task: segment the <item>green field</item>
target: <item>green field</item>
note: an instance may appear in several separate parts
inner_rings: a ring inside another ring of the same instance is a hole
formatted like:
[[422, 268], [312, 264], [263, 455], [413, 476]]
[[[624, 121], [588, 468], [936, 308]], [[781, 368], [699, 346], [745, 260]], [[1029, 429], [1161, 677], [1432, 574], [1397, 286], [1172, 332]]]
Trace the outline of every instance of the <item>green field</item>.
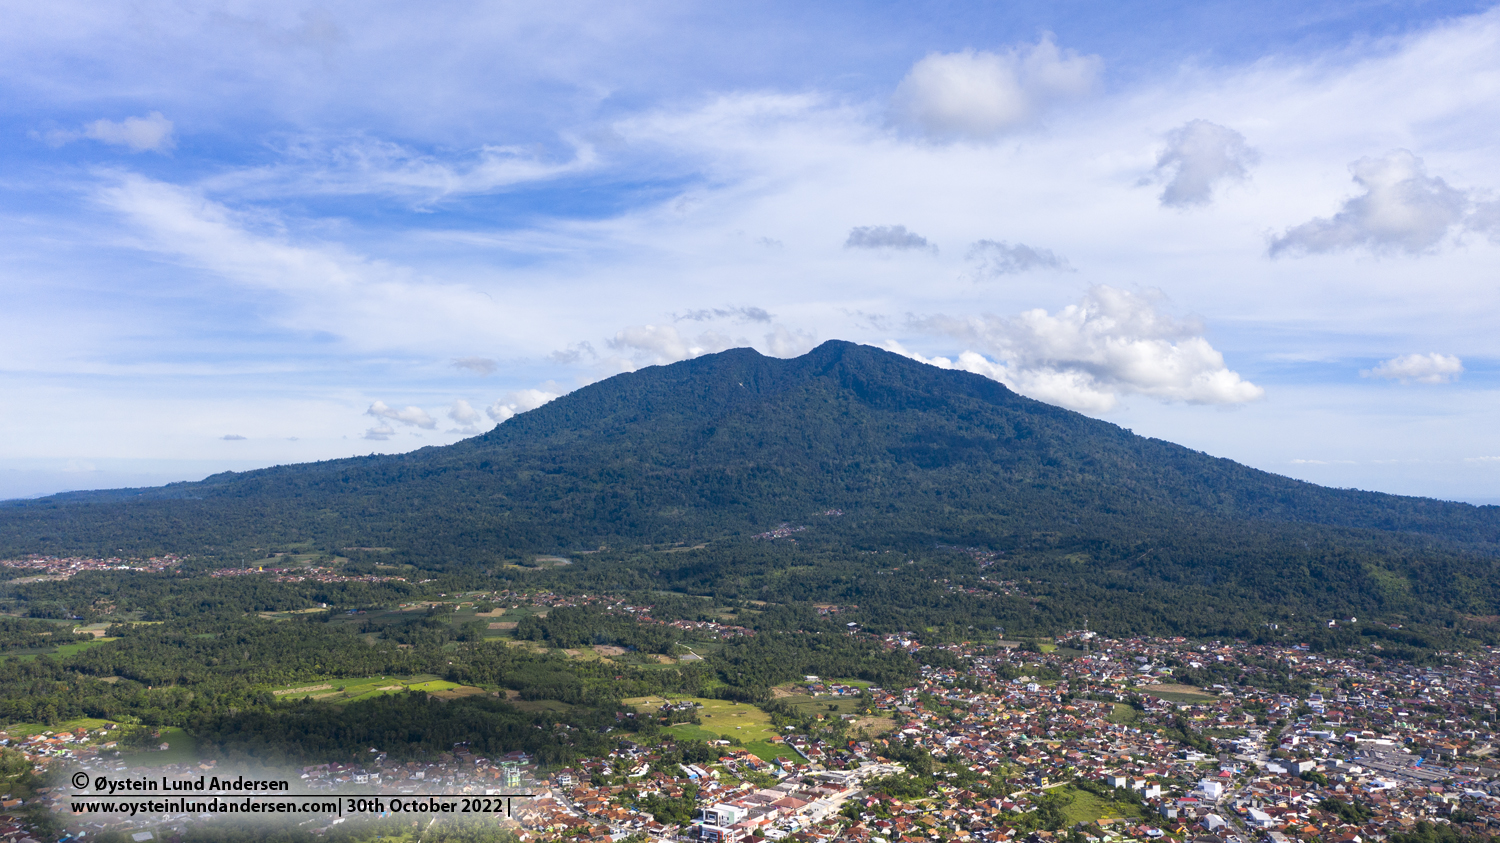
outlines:
[[160, 738], [152, 744], [167, 743], [170, 747], [164, 751], [138, 751], [124, 755], [136, 767], [156, 767], [174, 764], [186, 764], [198, 760], [196, 740], [190, 735], [178, 727], [163, 727], [160, 731]]
[[1063, 810], [1068, 826], [1078, 823], [1089, 823], [1104, 818], [1113, 818], [1139, 816], [1138, 812], [1131, 810], [1129, 806], [1102, 798], [1092, 793], [1070, 787], [1064, 787], [1053, 791], [1070, 800]]
[[1112, 712], [1107, 718], [1109, 722], [1122, 725], [1130, 725], [1135, 723], [1138, 719], [1138, 713], [1132, 706], [1122, 703], [1116, 703]]
[[786, 758], [801, 762], [801, 757], [792, 749], [784, 744], [775, 744], [762, 740], [751, 742], [746, 742], [744, 748], [763, 760], [770, 762], [777, 758]]
[[[777, 733], [768, 714], [749, 704], [736, 704], [730, 701], [703, 698], [673, 697], [671, 701], [676, 702], [686, 700], [701, 704], [698, 712], [701, 724], [679, 724], [669, 727], [666, 731], [680, 738], [705, 740], [724, 739], [738, 739], [747, 745], [764, 741]], [[648, 713], [656, 710], [667, 698], [653, 696], [624, 700], [626, 704], [635, 706], [639, 712]]]
[[1162, 685], [1160, 686], [1148, 686], [1129, 689], [1139, 693], [1171, 702], [1197, 703], [1218, 700], [1218, 697], [1183, 685]]
[[101, 637], [93, 640], [69, 644], [59, 645], [56, 649], [56, 654], [62, 656], [71, 656], [90, 648], [96, 646], [119, 639], [106, 637]]
[[97, 729], [112, 721], [94, 718], [79, 718], [66, 721], [60, 724], [51, 726], [32, 723], [18, 723], [7, 725], [2, 729], [13, 738], [24, 738], [47, 731], [58, 733], [71, 731], [78, 728]]
[[271, 689], [274, 696], [279, 700], [293, 700], [311, 698], [326, 702], [345, 702], [404, 692], [408, 690], [432, 693], [456, 692], [469, 687], [444, 680], [432, 675], [423, 675], [414, 677], [378, 677], [355, 679], [340, 678], [336, 679], [308, 680]]

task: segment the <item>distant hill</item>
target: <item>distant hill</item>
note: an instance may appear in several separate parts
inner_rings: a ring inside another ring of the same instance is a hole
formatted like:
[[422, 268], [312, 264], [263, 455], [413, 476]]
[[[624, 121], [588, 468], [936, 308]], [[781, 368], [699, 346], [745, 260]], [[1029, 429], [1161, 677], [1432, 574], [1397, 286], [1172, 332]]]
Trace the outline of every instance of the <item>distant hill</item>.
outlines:
[[0, 552], [222, 552], [301, 541], [332, 549], [353, 546], [391, 547], [432, 567], [467, 565], [543, 552], [744, 539], [785, 524], [809, 527], [797, 536], [830, 552], [958, 546], [1011, 554], [1007, 559], [1074, 559], [1090, 580], [1169, 589], [1178, 582], [1273, 603], [1325, 592], [1368, 612], [1433, 606], [1480, 615], [1497, 614], [1500, 508], [1322, 487], [1264, 472], [1023, 397], [982, 376], [936, 368], [870, 347], [830, 341], [798, 359], [775, 359], [744, 348], [620, 375], [573, 392], [473, 439], [401, 455], [355, 458], [220, 475], [159, 488], [68, 494], [0, 506]]

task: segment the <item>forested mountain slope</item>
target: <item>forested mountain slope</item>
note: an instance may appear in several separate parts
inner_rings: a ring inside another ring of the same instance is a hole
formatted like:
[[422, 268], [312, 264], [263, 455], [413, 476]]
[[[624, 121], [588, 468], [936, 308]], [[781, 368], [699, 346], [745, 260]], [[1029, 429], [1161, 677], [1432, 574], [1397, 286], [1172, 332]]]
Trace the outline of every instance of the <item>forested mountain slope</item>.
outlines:
[[955, 545], [1016, 553], [1069, 552], [1105, 568], [1134, 570], [1157, 581], [1261, 578], [1270, 586], [1373, 589], [1396, 598], [1416, 590], [1475, 613], [1494, 613], [1500, 509], [1316, 486], [1242, 466], [1017, 395], [994, 381], [970, 373], [942, 370], [870, 347], [831, 341], [800, 358], [782, 360], [739, 349], [619, 376], [585, 387], [467, 441], [400, 455], [356, 458], [221, 475], [162, 488], [62, 495], [0, 506], [0, 552], [224, 552], [306, 539], [324, 547], [387, 546], [434, 567], [476, 564], [533, 553], [726, 539], [768, 531], [783, 522], [807, 527], [803, 541], [851, 550]]

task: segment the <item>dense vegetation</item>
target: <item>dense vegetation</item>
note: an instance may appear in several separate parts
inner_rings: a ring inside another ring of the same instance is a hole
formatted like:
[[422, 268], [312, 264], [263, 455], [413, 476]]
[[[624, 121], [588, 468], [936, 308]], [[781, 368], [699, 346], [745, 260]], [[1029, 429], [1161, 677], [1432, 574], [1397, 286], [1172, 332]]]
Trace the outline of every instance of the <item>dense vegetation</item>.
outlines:
[[[981, 376], [938, 369], [868, 347], [831, 342], [794, 361], [769, 358], [742, 349], [610, 378], [453, 446], [233, 474], [155, 489], [73, 494], [0, 505], [0, 552], [179, 552], [235, 561], [295, 542], [352, 558], [349, 572], [371, 572], [377, 562], [460, 575], [508, 574], [540, 553], [572, 552], [575, 565], [557, 580], [612, 591], [666, 587], [689, 593], [771, 601], [824, 600], [863, 606], [863, 622], [879, 628], [999, 626], [1040, 629], [1074, 626], [1199, 634], [1253, 632], [1268, 620], [1347, 616], [1416, 620], [1451, 630], [1500, 612], [1500, 509], [1314, 486], [1241, 466], [1025, 398]], [[131, 598], [160, 617], [176, 602], [169, 586]], [[782, 524], [803, 528], [773, 541], [750, 538]], [[262, 603], [275, 606], [282, 590], [265, 584]], [[708, 548], [671, 555], [653, 551], [702, 543]], [[936, 588], [932, 580], [957, 577], [962, 589]], [[39, 594], [30, 611], [57, 613]], [[894, 554], [917, 562], [905, 572]], [[349, 548], [392, 548], [376, 555]], [[1026, 580], [1019, 590], [996, 583]]]

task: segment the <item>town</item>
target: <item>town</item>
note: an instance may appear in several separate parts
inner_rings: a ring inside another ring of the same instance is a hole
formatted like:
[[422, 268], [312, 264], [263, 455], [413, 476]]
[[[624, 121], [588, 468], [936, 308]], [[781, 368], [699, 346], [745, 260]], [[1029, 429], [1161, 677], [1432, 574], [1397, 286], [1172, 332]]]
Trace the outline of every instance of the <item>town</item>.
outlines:
[[[882, 636], [884, 646], [909, 652], [922, 663], [920, 682], [902, 689], [815, 675], [780, 689], [768, 705], [776, 735], [751, 744], [730, 735], [702, 741], [697, 725], [738, 712], [766, 716], [752, 705], [693, 698], [625, 701], [617, 715], [619, 738], [611, 752], [549, 769], [519, 751], [497, 758], [480, 757], [461, 744], [431, 760], [396, 762], [375, 746], [363, 763], [306, 766], [293, 774], [306, 793], [385, 794], [518, 794], [509, 816], [495, 819], [524, 840], [652, 838], [720, 843], [754, 839], [888, 843], [945, 840], [1191, 841], [1195, 843], [1285, 843], [1292, 840], [1350, 843], [1446, 828], [1482, 837], [1500, 828], [1500, 760], [1495, 760], [1495, 706], [1500, 693], [1500, 650], [1443, 653], [1421, 666], [1366, 653], [1320, 654], [1304, 646], [1160, 638], [1111, 639], [1080, 629], [1048, 641], [924, 646], [914, 633]], [[110, 729], [0, 736], [0, 744], [39, 769], [128, 772]], [[112, 829], [159, 834], [209, 819], [190, 816], [68, 816], [68, 788], [54, 785], [36, 796], [77, 835]], [[21, 804], [9, 800], [0, 839], [24, 838]], [[154, 775], [196, 774], [217, 767], [209, 760], [155, 770]], [[650, 609], [591, 597], [639, 618]], [[327, 829], [343, 818], [307, 819], [307, 830]], [[576, 599], [536, 594], [538, 604], [572, 604]]]

